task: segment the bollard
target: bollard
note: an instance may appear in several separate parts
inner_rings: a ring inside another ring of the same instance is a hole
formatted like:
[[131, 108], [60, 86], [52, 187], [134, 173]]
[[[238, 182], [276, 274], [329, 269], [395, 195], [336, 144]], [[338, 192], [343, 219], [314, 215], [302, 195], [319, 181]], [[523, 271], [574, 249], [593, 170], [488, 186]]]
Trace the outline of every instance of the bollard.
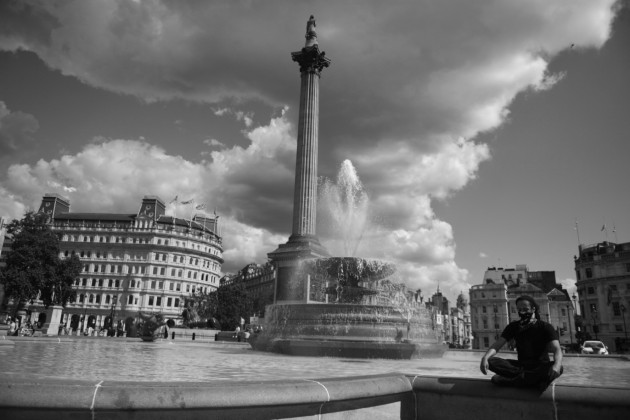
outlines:
[[215, 334], [214, 339], [214, 341], [218, 341], [218, 334], [219, 333]]
[[194, 332], [192, 335], [192, 339], [194, 342], [196, 335]]
[[174, 341], [175, 337], [175, 333], [173, 330], [172, 334], [172, 338]]

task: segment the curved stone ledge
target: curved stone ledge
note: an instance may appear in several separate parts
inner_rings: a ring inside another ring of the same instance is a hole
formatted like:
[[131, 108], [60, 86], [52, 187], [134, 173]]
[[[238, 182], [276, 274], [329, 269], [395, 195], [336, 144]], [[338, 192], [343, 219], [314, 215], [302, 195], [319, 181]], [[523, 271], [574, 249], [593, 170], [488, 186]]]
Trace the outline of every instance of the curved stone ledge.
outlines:
[[497, 387], [485, 379], [446, 378], [424, 376], [410, 378], [418, 409], [432, 414], [428, 417], [437, 420], [469, 420], [472, 412], [477, 418], [487, 419], [520, 418], [542, 420], [590, 420], [594, 419], [619, 420], [630, 418], [630, 390], [625, 388], [580, 386], [576, 385], [559, 385], [553, 384], [545, 390]]
[[97, 418], [170, 419], [174, 417], [190, 419], [202, 418], [251, 419], [291, 418], [317, 415], [323, 413], [341, 412], [379, 405], [398, 402], [411, 396], [411, 384], [403, 374], [391, 374], [360, 377], [313, 380], [194, 383], [166, 383], [91, 381], [3, 377], [0, 381], [0, 418], [56, 418], [91, 419], [95, 413]]
[[630, 390], [622, 388], [553, 385], [543, 392], [532, 389], [503, 388], [492, 385], [488, 379], [472, 379], [406, 375], [399, 373], [392, 374], [313, 380], [228, 382], [168, 383], [97, 381], [58, 379], [27, 378], [4, 374], [0, 381], [0, 418], [21, 419], [163, 419], [205, 419], [210, 418], [233, 419], [310, 418], [333, 419], [354, 418], [369, 419], [422, 419], [447, 420], [470, 419], [471, 415], [481, 419], [532, 418], [539, 420], [630, 419]]

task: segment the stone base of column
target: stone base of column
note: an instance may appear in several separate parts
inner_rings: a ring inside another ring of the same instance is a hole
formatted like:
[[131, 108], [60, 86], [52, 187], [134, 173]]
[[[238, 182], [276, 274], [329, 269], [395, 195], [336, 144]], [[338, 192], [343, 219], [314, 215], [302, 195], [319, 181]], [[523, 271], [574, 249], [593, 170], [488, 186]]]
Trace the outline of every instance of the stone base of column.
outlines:
[[63, 310], [63, 306], [51, 306], [45, 310], [46, 316], [46, 321], [41, 329], [42, 334], [51, 336], [55, 336], [59, 334], [59, 327], [62, 315]]
[[307, 302], [306, 279], [298, 273], [298, 268], [301, 262], [308, 259], [323, 258], [330, 256], [329, 252], [320, 244], [316, 236], [312, 235], [292, 235], [286, 244], [281, 244], [275, 251], [268, 253], [268, 257], [275, 265], [277, 269], [276, 284], [275, 302]]

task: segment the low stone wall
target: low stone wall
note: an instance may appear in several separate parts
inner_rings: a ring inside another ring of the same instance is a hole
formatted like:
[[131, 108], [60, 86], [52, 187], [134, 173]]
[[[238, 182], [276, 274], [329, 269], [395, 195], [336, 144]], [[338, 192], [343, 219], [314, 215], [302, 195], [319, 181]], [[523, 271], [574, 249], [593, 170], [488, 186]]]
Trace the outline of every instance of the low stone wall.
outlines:
[[624, 420], [630, 418], [630, 390], [622, 388], [611, 388], [553, 384], [543, 392], [533, 389], [506, 388], [494, 386], [486, 379], [472, 379], [420, 376], [410, 378], [418, 412], [415, 419], [449, 420], [470, 419], [472, 415], [480, 419], [522, 419], [551, 420]]
[[150, 419], [154, 420], [178, 418], [187, 419], [271, 419], [278, 418], [335, 420], [340, 419], [468, 420], [473, 416], [480, 419], [498, 419], [515, 418], [543, 420], [630, 419], [630, 389], [559, 385], [553, 385], [543, 392], [525, 389], [501, 388], [492, 385], [488, 379], [470, 379], [393, 374], [313, 380], [226, 382], [204, 383], [168, 383], [89, 381], [11, 377], [4, 375], [0, 378], [0, 418], [13, 419]]

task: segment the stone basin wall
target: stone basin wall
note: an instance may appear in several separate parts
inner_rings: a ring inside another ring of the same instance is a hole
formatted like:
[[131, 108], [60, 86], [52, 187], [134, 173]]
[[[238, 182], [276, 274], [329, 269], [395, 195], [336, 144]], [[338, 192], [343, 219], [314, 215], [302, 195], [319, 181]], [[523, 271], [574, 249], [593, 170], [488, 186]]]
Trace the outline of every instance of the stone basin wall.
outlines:
[[179, 418], [186, 419], [315, 419], [334, 420], [341, 419], [468, 420], [472, 417], [483, 419], [590, 420], [594, 419], [623, 420], [630, 418], [630, 390], [621, 388], [557, 385], [553, 384], [544, 391], [496, 387], [487, 379], [446, 378], [431, 376], [409, 376], [394, 373], [382, 375], [312, 380], [268, 381], [230, 382], [202, 383], [168, 383], [89, 381], [30, 377], [10, 378], [4, 376], [0, 378], [0, 419], [114, 419], [155, 420]]

